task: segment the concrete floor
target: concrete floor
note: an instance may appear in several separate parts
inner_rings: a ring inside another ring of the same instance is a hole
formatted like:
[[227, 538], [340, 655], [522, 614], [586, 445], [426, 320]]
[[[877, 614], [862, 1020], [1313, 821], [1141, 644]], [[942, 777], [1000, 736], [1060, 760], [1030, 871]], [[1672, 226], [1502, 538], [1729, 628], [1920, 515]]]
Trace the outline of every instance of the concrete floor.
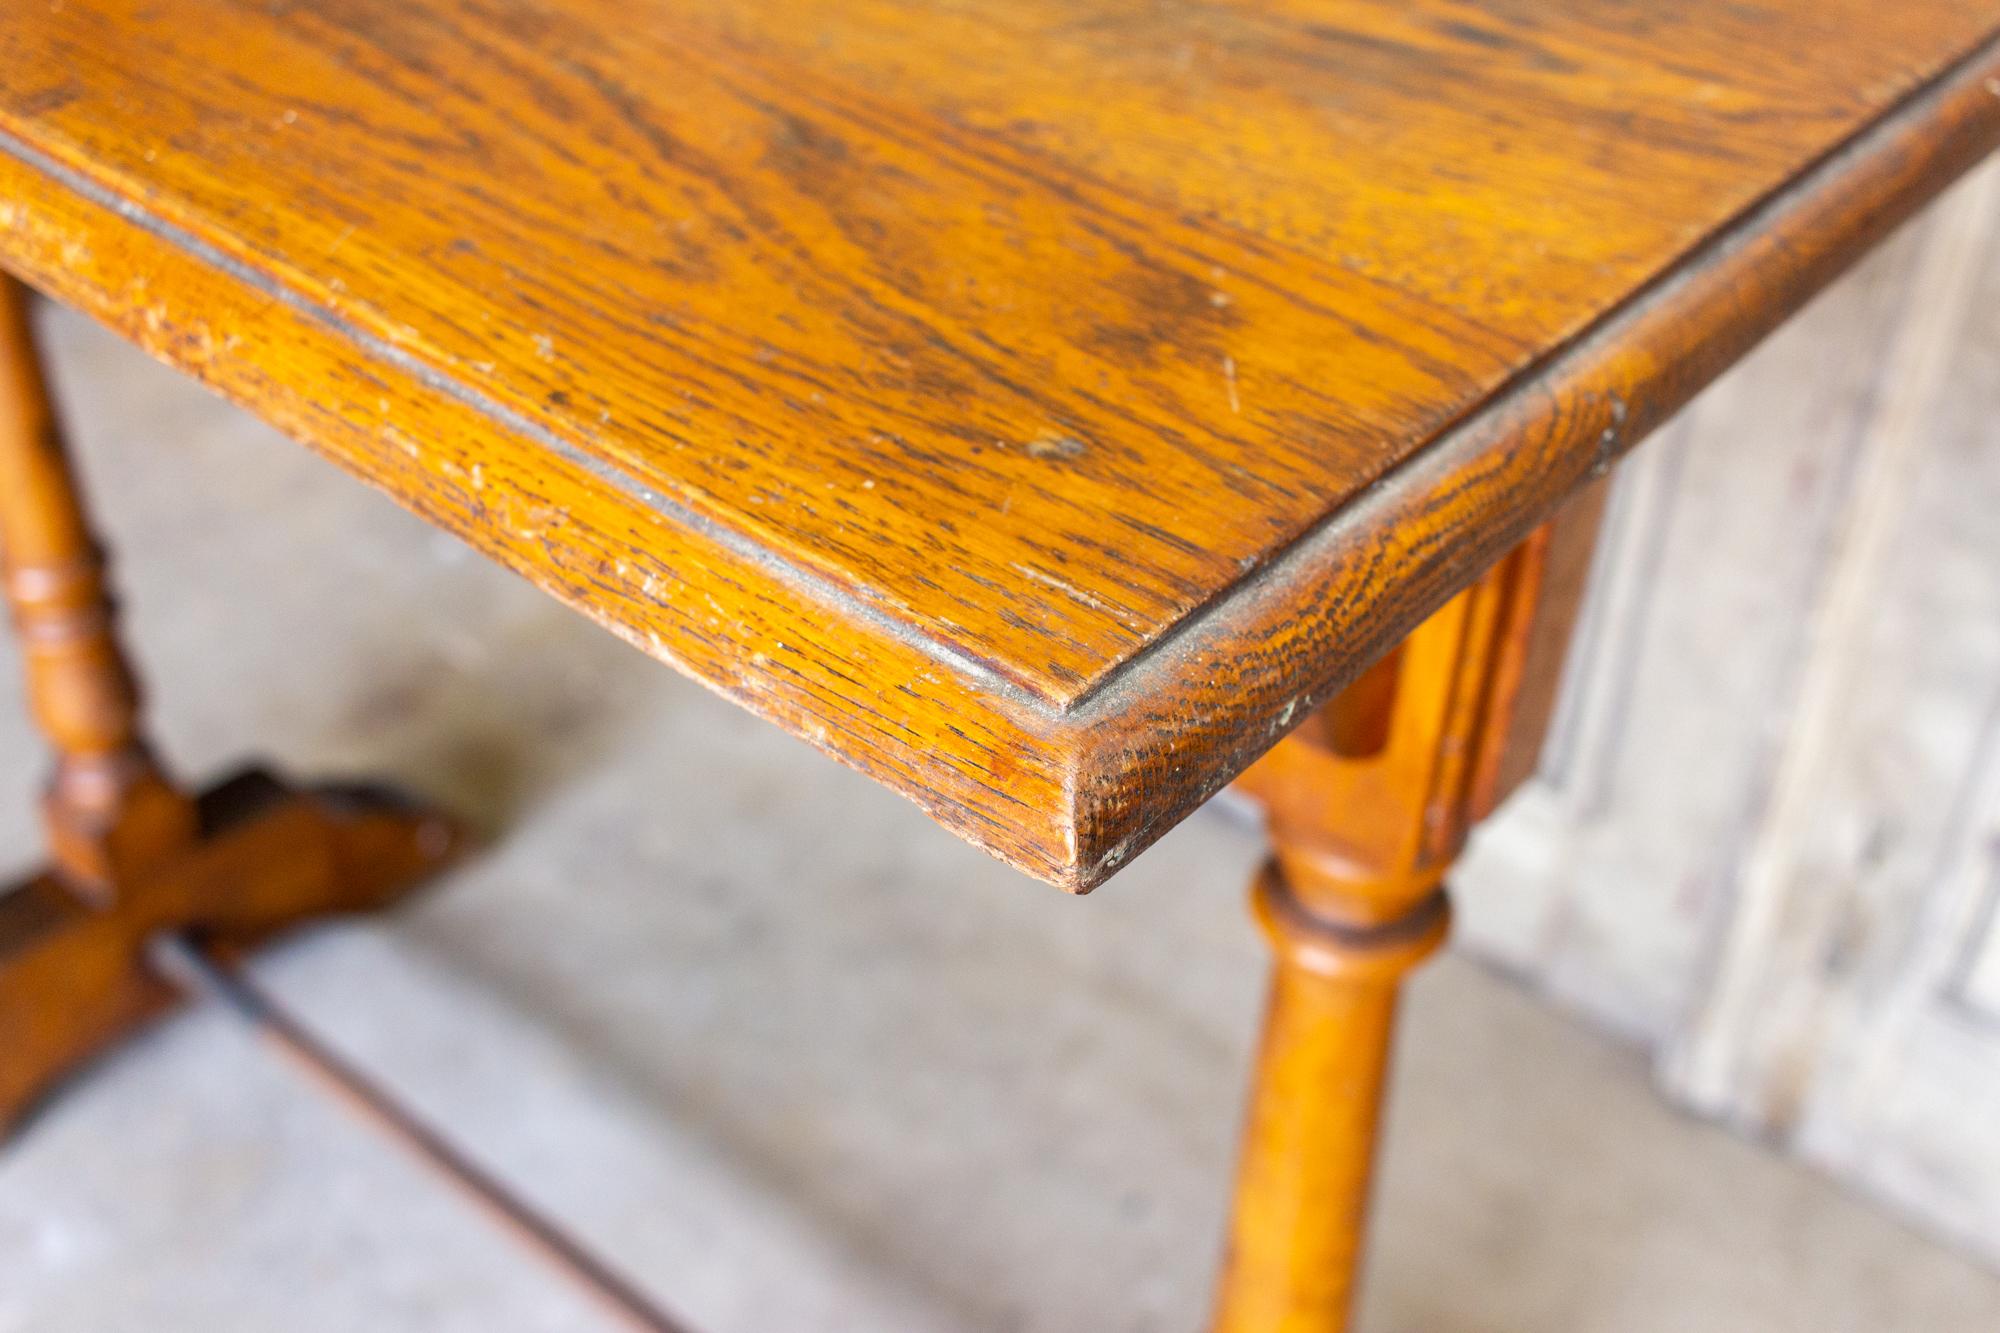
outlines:
[[[1260, 985], [1262, 955], [1238, 904], [1256, 840], [1226, 814], [1200, 814], [1095, 898], [1074, 901], [1025, 881], [937, 830], [904, 803], [662, 669], [76, 318], [48, 325], [148, 676], [163, 748], [185, 772], [216, 773], [254, 752], [304, 774], [384, 774], [469, 812], [501, 834], [488, 852], [396, 917], [317, 930], [267, 957], [260, 974], [349, 1054], [458, 1132], [478, 1156], [713, 1333], [813, 1330], [1187, 1330], [1200, 1326]], [[1448, 958], [1413, 987], [1364, 1326], [1377, 1332], [1978, 1330], [2000, 1328], [2000, 1279], [1930, 1245], [1811, 1175], [1660, 1106], [1641, 1057], [1576, 1027], [1472, 964]], [[584, 1330], [597, 1316], [495, 1239], [482, 1221], [312, 1095], [217, 1012], [197, 1011], [164, 1024], [88, 1074], [0, 1158], [0, 1333]], [[44, 762], [17, 709], [0, 708], [0, 846], [24, 867], [35, 855], [28, 803]], [[0, 649], [0, 690], [12, 698], [16, 667]]]

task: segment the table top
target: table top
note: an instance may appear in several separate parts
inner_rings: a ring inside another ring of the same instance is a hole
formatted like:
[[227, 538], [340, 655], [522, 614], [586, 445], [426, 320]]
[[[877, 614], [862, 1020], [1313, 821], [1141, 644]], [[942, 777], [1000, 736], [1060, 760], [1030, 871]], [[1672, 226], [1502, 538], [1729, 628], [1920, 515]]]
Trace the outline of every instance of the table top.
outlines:
[[0, 263], [183, 367], [668, 662], [905, 793], [953, 829], [1043, 879], [1088, 889], [1167, 829], [2000, 137], [2000, 0], [1696, 0], [1665, 7], [1606, 0], [313, 0], [63, 0], [0, 12]]

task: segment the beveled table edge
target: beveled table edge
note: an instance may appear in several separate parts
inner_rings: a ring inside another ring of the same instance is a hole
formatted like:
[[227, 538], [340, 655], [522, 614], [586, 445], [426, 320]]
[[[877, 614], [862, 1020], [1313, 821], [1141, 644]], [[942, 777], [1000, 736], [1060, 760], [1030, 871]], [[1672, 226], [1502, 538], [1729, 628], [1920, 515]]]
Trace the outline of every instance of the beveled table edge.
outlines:
[[[1067, 707], [1058, 707], [748, 540], [512, 420], [405, 353], [359, 334], [342, 319], [9, 130], [0, 131], [0, 264], [293, 435], [665, 662], [909, 797], [948, 828], [1029, 874], [1078, 893], [1097, 886], [1241, 771], [1289, 729], [1666, 418], [1909, 215], [2000, 143], [2000, 38], [1991, 38], [1695, 248], [1666, 273], [1529, 369], [1277, 557], [1183, 619]], [[740, 610], [724, 632], [702, 622], [699, 601]], [[840, 619], [845, 635], [804, 635]]]

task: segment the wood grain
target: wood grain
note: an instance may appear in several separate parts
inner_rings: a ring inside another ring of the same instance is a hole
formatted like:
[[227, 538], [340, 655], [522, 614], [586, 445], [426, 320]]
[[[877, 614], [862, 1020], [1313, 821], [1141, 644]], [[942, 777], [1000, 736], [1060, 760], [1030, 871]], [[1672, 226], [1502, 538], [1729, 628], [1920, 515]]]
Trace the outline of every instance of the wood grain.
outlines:
[[1397, 651], [1344, 690], [1248, 771], [1240, 787], [1265, 808], [1274, 853], [1253, 884], [1253, 904], [1276, 956], [1211, 1333], [1340, 1333], [1348, 1327], [1361, 1254], [1399, 990], [1405, 975], [1444, 941], [1450, 914], [1443, 881], [1474, 824], [1503, 795], [1513, 753], [1538, 751], [1550, 714], [1536, 689], [1524, 688], [1523, 665], [1573, 620], [1583, 583], [1571, 575], [1569, 550], [1588, 547], [1601, 513], [1602, 487], [1589, 490], [1411, 633]]
[[114, 899], [119, 883], [135, 865], [149, 865], [194, 840], [195, 803], [172, 787], [154, 759], [142, 733], [137, 681], [116, 639], [114, 605], [68, 454], [53, 413], [27, 313], [27, 294], [17, 283], [0, 276], [0, 590], [21, 646], [30, 711], [54, 753], [54, 770], [42, 803], [54, 876], [72, 893], [101, 907]]
[[327, 0], [309, 7], [236, 0], [70, 0], [0, 13], [0, 261], [289, 430], [654, 653], [908, 794], [951, 827], [1042, 878], [1087, 889], [1135, 855], [2000, 137], [2000, 3], [1691, 3], [1664, 13], [1622, 4], [998, 3], [665, 0]]
[[145, 745], [138, 691], [118, 639], [101, 557], [50, 404], [20, 287], [0, 277], [0, 589], [22, 641], [27, 694], [37, 723], [57, 761], [44, 806], [51, 865], [22, 883], [0, 886], [0, 1136], [15, 1129], [55, 1082], [160, 1011], [174, 995], [144, 964], [144, 947], [161, 931], [194, 931], [237, 950], [320, 915], [388, 906], [445, 863], [462, 841], [448, 821], [375, 794], [300, 794], [258, 774], [234, 779], [197, 799], [172, 785]]
[[328, 916], [384, 910], [407, 897], [463, 850], [449, 822], [389, 798], [357, 792], [321, 793], [294, 791], [255, 771], [217, 786], [195, 802], [197, 826], [191, 839], [147, 861], [129, 860], [119, 867], [115, 890], [101, 906], [85, 903], [67, 876], [56, 870], [0, 887], [0, 1032], [8, 1057], [0, 1063], [0, 1140], [17, 1130], [60, 1081], [138, 1030], [181, 997], [146, 965], [146, 946], [163, 932], [190, 933], [229, 953], [243, 953], [285, 932]]

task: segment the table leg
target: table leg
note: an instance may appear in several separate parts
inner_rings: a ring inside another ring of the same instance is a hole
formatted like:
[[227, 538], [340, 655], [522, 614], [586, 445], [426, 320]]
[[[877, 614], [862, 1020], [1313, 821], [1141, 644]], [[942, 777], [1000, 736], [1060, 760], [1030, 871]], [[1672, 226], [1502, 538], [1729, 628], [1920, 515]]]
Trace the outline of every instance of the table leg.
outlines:
[[258, 773], [238, 778], [197, 799], [167, 778], [141, 735], [139, 693], [119, 644], [100, 557], [53, 414], [28, 322], [25, 291], [0, 277], [0, 580], [16, 626], [33, 716], [55, 751], [55, 769], [42, 806], [51, 864], [12, 890], [0, 886], [0, 1135], [9, 1131], [54, 1080], [165, 1006], [172, 993], [148, 974], [141, 956], [147, 939], [162, 930], [194, 930], [243, 947], [309, 916], [385, 906], [446, 861], [458, 840], [448, 822], [373, 793], [297, 793]]
[[1603, 497], [1594, 489], [1537, 532], [1261, 760], [1238, 784], [1266, 809], [1274, 854], [1253, 885], [1254, 908], [1275, 950], [1275, 968], [1248, 1114], [1229, 1242], [1212, 1326], [1216, 1333], [1334, 1333], [1347, 1329], [1365, 1230], [1370, 1178], [1400, 982], [1446, 936], [1449, 912], [1442, 882], [1470, 827], [1530, 771], [1552, 708], [1556, 680], [1586, 570]]

